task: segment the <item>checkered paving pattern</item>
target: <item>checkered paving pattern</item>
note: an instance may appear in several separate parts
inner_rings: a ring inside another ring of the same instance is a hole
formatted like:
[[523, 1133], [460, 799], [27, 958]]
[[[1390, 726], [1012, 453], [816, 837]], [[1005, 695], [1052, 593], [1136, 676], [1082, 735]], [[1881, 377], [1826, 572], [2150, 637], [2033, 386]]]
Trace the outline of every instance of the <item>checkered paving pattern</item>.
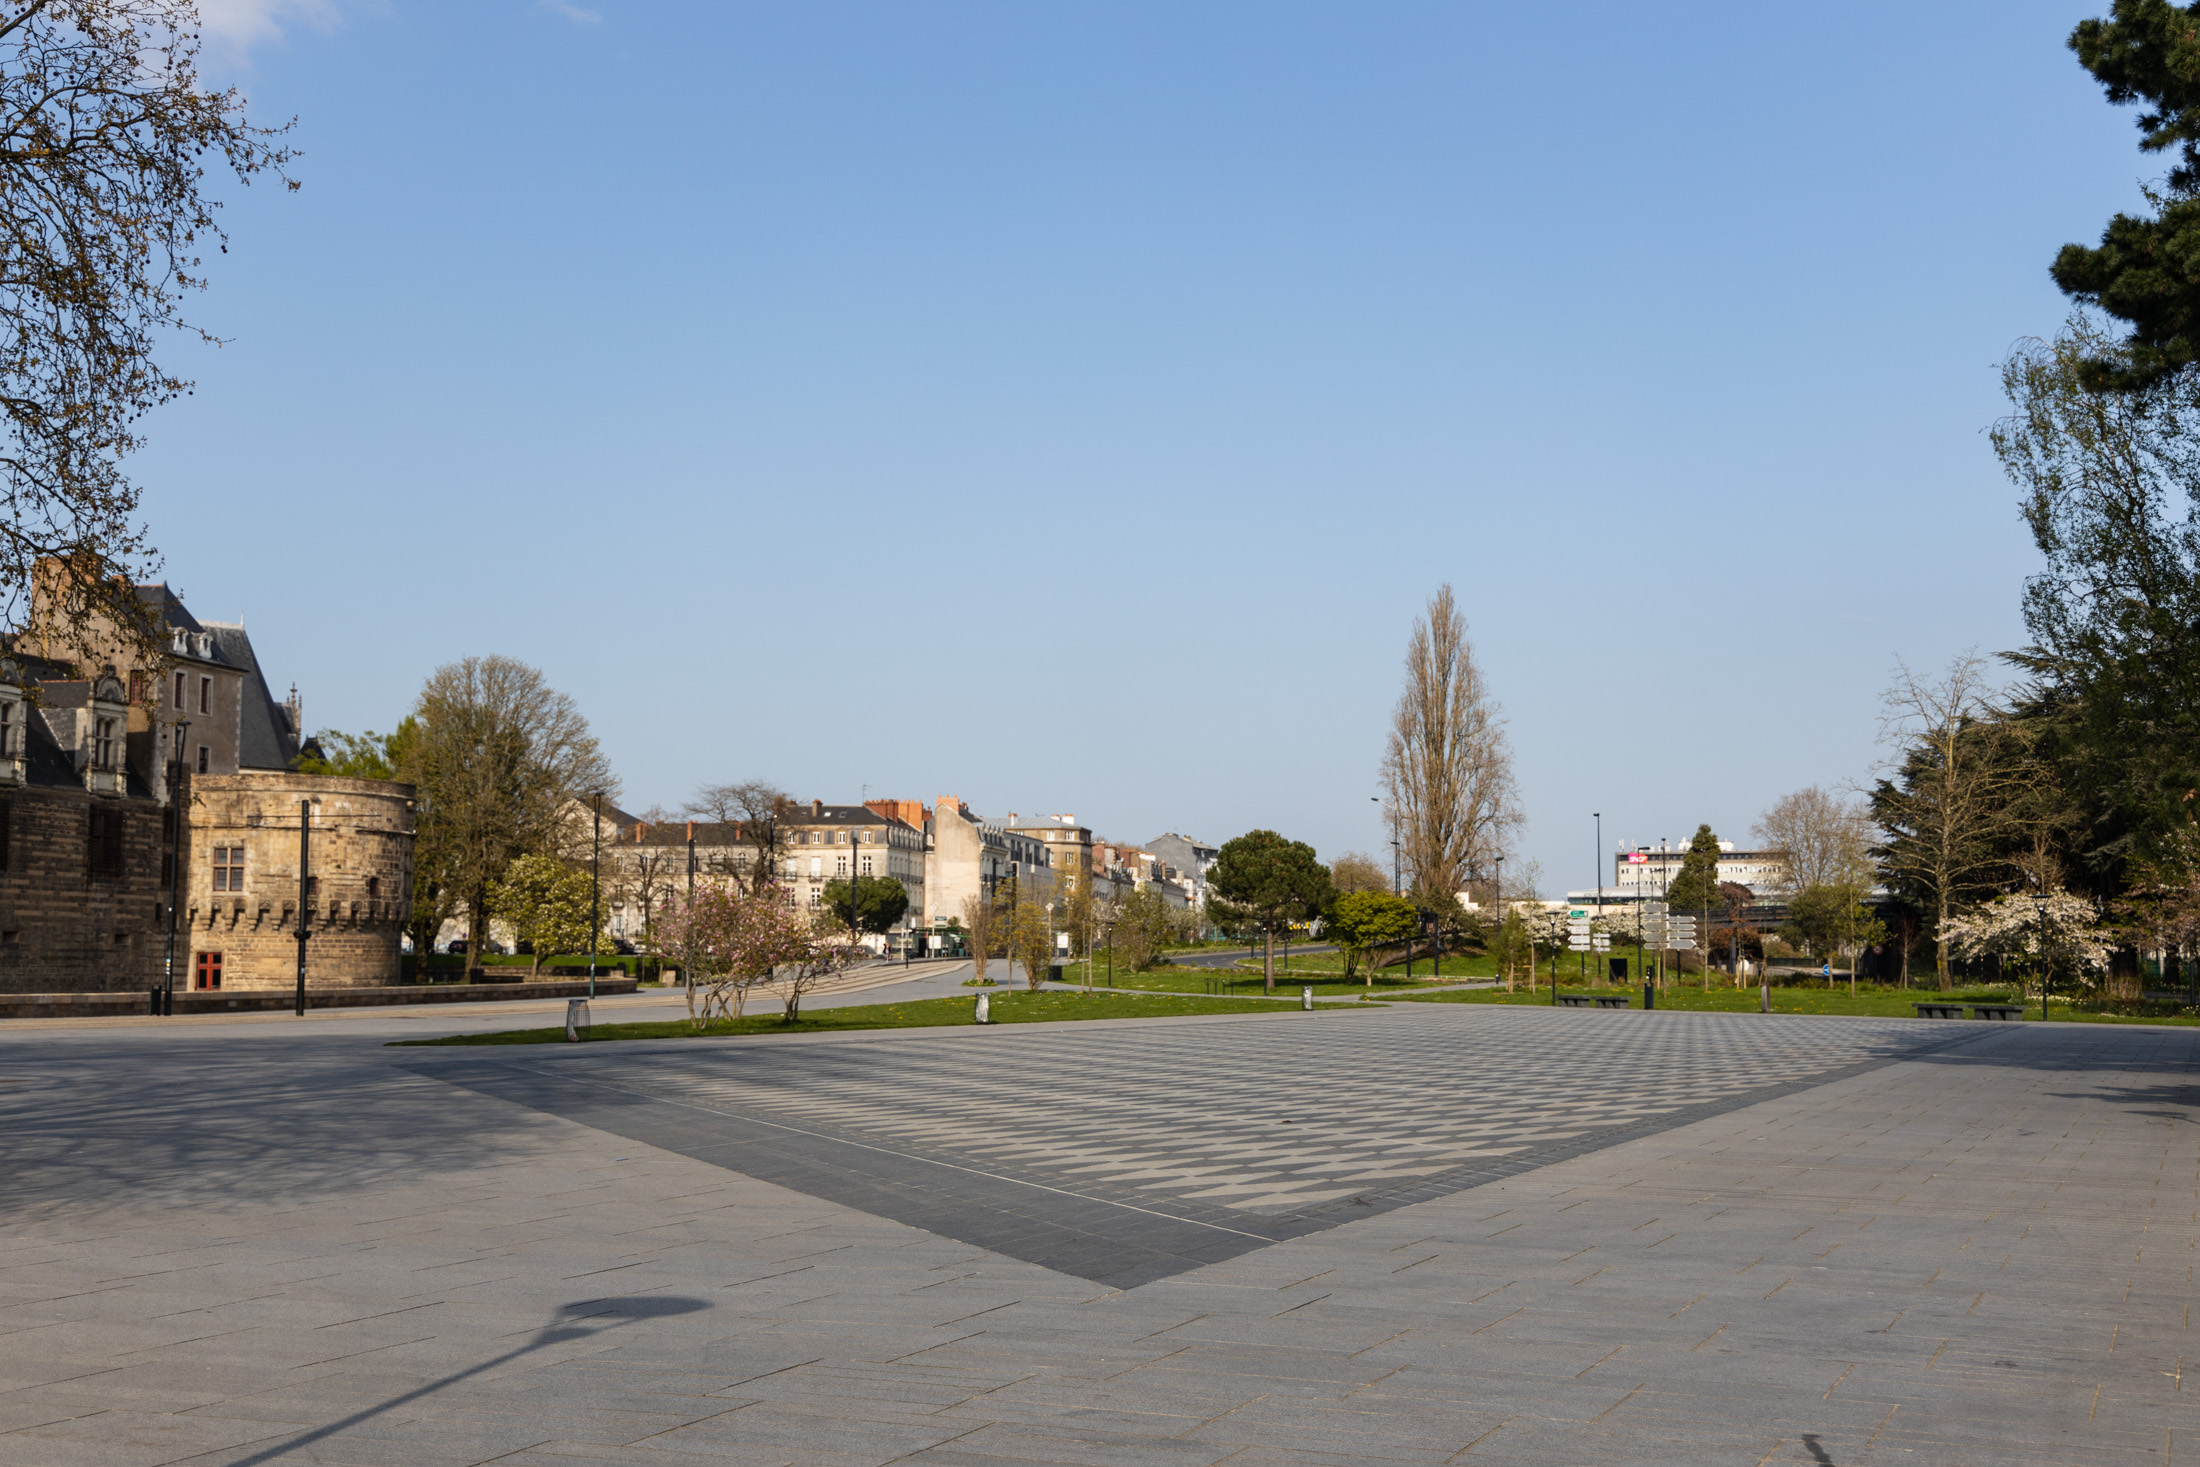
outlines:
[[1443, 1005], [1402, 1012], [1210, 1025], [1000, 1030], [954, 1043], [890, 1042], [559, 1055], [559, 1074], [734, 1115], [783, 1131], [808, 1132], [1101, 1199], [1164, 1205], [1169, 1215], [1287, 1220], [1351, 1199], [1445, 1192], [1486, 1172], [1490, 1163], [1952, 1042], [1948, 1030], [1902, 1021], [1837, 1021], [1783, 1016], [1613, 1013]]

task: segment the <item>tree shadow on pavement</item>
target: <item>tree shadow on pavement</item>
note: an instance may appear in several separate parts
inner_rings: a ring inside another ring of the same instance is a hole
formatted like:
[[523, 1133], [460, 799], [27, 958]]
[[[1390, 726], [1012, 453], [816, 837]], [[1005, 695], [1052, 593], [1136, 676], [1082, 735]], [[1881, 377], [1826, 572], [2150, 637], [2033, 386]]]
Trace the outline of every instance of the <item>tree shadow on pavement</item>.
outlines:
[[708, 1301], [682, 1296], [636, 1296], [580, 1301], [561, 1306], [552, 1319], [526, 1343], [514, 1349], [323, 1426], [313, 1428], [228, 1463], [228, 1467], [255, 1467], [337, 1434], [383, 1414], [552, 1345], [594, 1337], [638, 1321], [687, 1314], [712, 1307]]
[[454, 1105], [459, 1091], [344, 1047], [309, 1040], [295, 1044], [73, 1045], [65, 1050], [0, 1052], [0, 1075], [17, 1082], [0, 1088], [0, 1218], [19, 1225], [45, 1217], [182, 1206], [231, 1211], [437, 1178], [541, 1152], [546, 1119], [523, 1108], [475, 1098]]

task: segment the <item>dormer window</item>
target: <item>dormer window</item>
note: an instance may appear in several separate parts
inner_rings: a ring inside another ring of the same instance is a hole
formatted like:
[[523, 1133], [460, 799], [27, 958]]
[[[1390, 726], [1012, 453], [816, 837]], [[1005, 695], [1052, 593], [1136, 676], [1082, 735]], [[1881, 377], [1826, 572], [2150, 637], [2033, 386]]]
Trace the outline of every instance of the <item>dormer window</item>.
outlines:
[[116, 719], [102, 717], [96, 719], [92, 755], [94, 767], [101, 770], [112, 770], [115, 766], [115, 735]]
[[11, 700], [0, 703], [0, 758], [12, 757], [16, 752], [16, 735], [15, 716], [16, 704]]

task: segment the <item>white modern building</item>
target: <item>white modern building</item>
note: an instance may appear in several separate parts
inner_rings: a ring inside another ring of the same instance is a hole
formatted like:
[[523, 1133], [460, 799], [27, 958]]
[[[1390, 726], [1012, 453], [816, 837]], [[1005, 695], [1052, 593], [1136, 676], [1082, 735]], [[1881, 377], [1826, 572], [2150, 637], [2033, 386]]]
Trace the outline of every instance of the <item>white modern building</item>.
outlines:
[[[1567, 892], [1569, 902], [1594, 904], [1600, 898], [1606, 906], [1659, 898], [1679, 874], [1688, 853], [1685, 846], [1660, 848], [1623, 844], [1614, 852], [1612, 882], [1600, 892], [1588, 889]], [[1729, 841], [1721, 841], [1717, 869], [1717, 881], [1744, 886], [1761, 899], [1783, 890], [1788, 880], [1785, 852], [1775, 850], [1739, 850]]]

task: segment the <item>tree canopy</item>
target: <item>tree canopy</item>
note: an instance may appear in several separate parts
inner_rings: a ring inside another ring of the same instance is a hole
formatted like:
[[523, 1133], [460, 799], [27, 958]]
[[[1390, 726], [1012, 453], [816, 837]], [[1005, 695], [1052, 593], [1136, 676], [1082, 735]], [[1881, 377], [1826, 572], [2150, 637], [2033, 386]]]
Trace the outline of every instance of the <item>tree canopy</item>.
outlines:
[[533, 970], [539, 971], [545, 959], [556, 954], [588, 953], [591, 949], [592, 916], [597, 920], [593, 929], [593, 949], [600, 954], [611, 950], [601, 923], [601, 907], [591, 913], [591, 886], [589, 873], [548, 856], [530, 855], [514, 860], [488, 891], [489, 914], [511, 926], [516, 942], [528, 946], [533, 956]]
[[1345, 953], [1345, 975], [1348, 981], [1358, 960], [1364, 957], [1369, 960], [1368, 983], [1373, 983], [1373, 950], [1408, 943], [1419, 931], [1419, 913], [1409, 900], [1383, 891], [1358, 890], [1336, 894], [1323, 908], [1323, 932]]
[[909, 904], [908, 892], [896, 877], [862, 877], [860, 881], [860, 893], [856, 896], [857, 909], [851, 918], [849, 880], [838, 878], [828, 881], [823, 888], [823, 904], [841, 924], [865, 933], [884, 933], [906, 914]]
[[358, 736], [327, 728], [315, 734], [292, 762], [292, 768], [306, 774], [343, 777], [394, 780], [407, 750], [418, 736], [418, 719], [408, 714], [392, 733], [385, 735], [369, 730]]
[[404, 750], [397, 774], [416, 786], [416, 897], [424, 882], [443, 904], [462, 903], [469, 913], [468, 969], [476, 968], [487, 932], [490, 890], [514, 860], [527, 855], [554, 855], [571, 831], [571, 803], [595, 792], [616, 795], [617, 781], [573, 700], [549, 687], [539, 671], [511, 658], [467, 658], [437, 669], [420, 694], [415, 713], [418, 735]]
[[2081, 65], [2101, 83], [2112, 105], [2142, 105], [2138, 119], [2143, 153], [2174, 152], [2176, 161], [2162, 186], [2145, 191], [2153, 215], [2115, 214], [2104, 229], [2098, 247], [2065, 244], [2051, 264], [2051, 276], [2064, 292], [2127, 324], [2129, 331], [2120, 351], [2089, 355], [2079, 369], [2088, 390], [2126, 391], [2151, 385], [2200, 360], [2200, 67], [2195, 66], [2195, 29], [2200, 3], [2180, 6], [2165, 0], [2112, 0], [2109, 18], [2081, 21], [2068, 40]]
[[1329, 875], [1310, 846], [1288, 839], [1273, 831], [1257, 829], [1223, 844], [1208, 874], [1209, 887], [1226, 903], [1242, 910], [1265, 930], [1272, 930], [1315, 915], [1331, 890]]
[[227, 249], [205, 182], [209, 161], [244, 185], [263, 173], [281, 177], [291, 157], [274, 131], [249, 125], [239, 92], [205, 88], [196, 69], [201, 32], [194, 0], [14, 0], [0, 7], [0, 353], [0, 601], [19, 604], [38, 575], [52, 614], [48, 630], [81, 640], [98, 624], [145, 639], [154, 632], [131, 585], [152, 552], [138, 518], [141, 490], [124, 471], [145, 415], [191, 389], [156, 361], [156, 348], [173, 332], [215, 340], [181, 314], [186, 297], [205, 286], [203, 256]]
[[1718, 902], [1717, 864], [1720, 852], [1718, 839], [1708, 824], [1700, 824], [1679, 870], [1668, 884], [1665, 899], [1671, 908], [1681, 911], [1699, 911]]
[[1269, 830], [1257, 829], [1223, 844], [1208, 874], [1209, 888], [1218, 901], [1215, 916], [1225, 922], [1250, 921], [1265, 934], [1270, 953], [1264, 965], [1264, 987], [1273, 990], [1272, 952], [1275, 932], [1319, 913], [1333, 889], [1328, 870], [1320, 864], [1312, 848]]

